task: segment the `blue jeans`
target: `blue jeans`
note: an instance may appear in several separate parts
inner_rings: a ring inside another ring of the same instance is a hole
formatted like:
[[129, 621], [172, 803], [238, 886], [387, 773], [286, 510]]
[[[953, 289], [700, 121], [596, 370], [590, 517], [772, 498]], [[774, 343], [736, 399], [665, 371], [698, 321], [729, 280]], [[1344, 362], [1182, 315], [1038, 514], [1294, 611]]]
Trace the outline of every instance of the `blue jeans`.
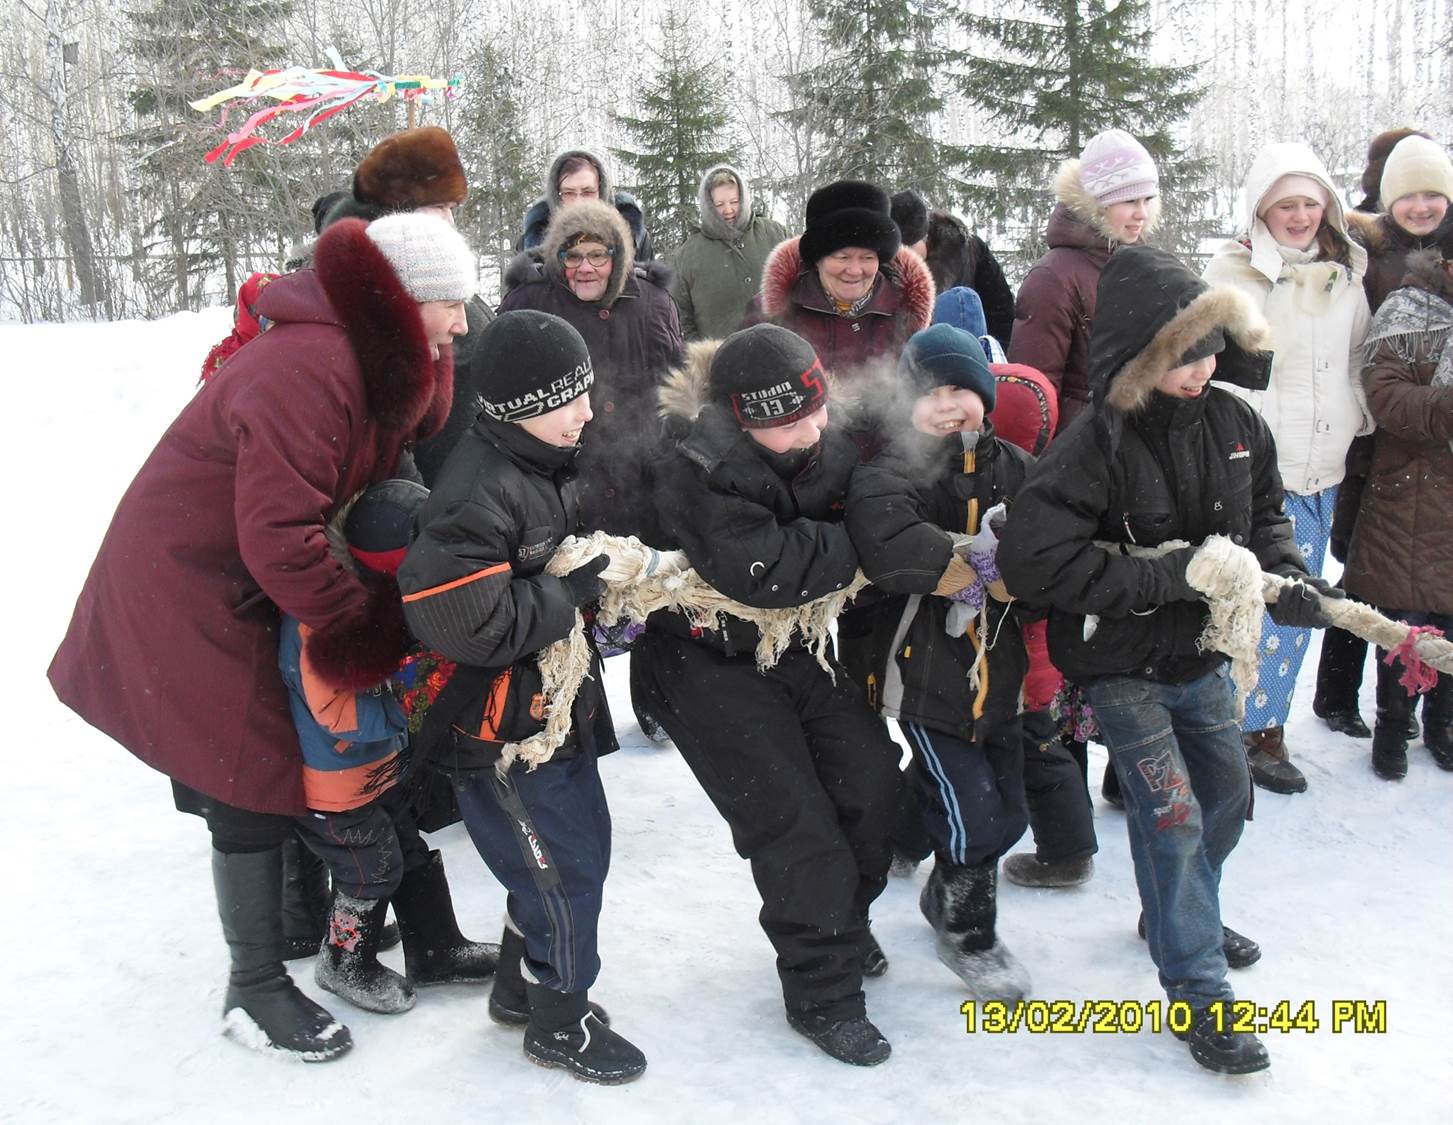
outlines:
[[1234, 996], [1228, 983], [1218, 896], [1222, 865], [1240, 838], [1249, 802], [1250, 779], [1226, 663], [1214, 671], [1185, 684], [1167, 684], [1129, 676], [1104, 677], [1084, 684], [1084, 691], [1095, 712], [1124, 794], [1130, 847], [1146, 925], [1149, 948], [1168, 998], [1200, 1006]]

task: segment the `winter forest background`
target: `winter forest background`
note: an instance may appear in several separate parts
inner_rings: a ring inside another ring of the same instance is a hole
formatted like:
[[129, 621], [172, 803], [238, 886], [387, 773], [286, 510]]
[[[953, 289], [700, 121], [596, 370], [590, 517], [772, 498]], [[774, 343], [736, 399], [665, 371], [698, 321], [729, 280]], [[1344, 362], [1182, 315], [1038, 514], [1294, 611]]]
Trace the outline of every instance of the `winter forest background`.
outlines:
[[1120, 126], [1142, 138], [1161, 163], [1168, 222], [1157, 241], [1193, 254], [1206, 237], [1233, 233], [1240, 181], [1258, 146], [1275, 139], [1306, 139], [1353, 202], [1368, 139], [1381, 129], [1410, 124], [1446, 141], [1453, 133], [1453, 0], [672, 0], [668, 3], [513, 0], [186, 0], [6, 0], [0, 58], [0, 320], [140, 319], [227, 302], [250, 270], [277, 269], [291, 246], [311, 234], [310, 202], [348, 183], [354, 163], [381, 137], [409, 123], [402, 103], [361, 103], [289, 146], [254, 146], [228, 170], [201, 159], [221, 138], [218, 113], [194, 113], [186, 103], [240, 81], [250, 67], [330, 66], [330, 50], [350, 69], [461, 78], [460, 96], [418, 107], [417, 124], [441, 124], [455, 134], [473, 189], [459, 223], [479, 254], [487, 291], [493, 290], [551, 154], [580, 145], [606, 153], [618, 182], [642, 196], [657, 245], [668, 255], [688, 229], [700, 172], [723, 156], [737, 161], [768, 210], [795, 230], [811, 188], [848, 174], [922, 191], [933, 204], [963, 213], [998, 252], [1014, 282], [1038, 251], [1054, 166], [1102, 128]]

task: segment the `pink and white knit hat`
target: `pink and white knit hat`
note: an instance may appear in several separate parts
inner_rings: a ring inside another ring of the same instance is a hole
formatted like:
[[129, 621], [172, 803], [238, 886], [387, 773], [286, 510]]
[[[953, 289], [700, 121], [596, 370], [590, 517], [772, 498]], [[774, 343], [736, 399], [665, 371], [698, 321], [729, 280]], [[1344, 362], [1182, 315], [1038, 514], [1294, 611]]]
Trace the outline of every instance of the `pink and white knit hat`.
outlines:
[[1103, 206], [1158, 195], [1158, 173], [1153, 160], [1143, 145], [1127, 132], [1113, 129], [1097, 134], [1087, 143], [1081, 155], [1079, 171], [1082, 187]]

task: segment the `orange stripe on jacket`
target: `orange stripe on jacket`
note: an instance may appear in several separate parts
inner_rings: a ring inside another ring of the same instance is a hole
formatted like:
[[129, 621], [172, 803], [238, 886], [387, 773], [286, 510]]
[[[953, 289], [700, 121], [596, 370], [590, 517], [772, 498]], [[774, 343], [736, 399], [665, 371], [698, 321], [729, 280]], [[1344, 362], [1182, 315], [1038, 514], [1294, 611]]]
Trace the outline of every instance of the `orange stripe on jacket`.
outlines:
[[351, 691], [341, 691], [329, 686], [318, 673], [310, 658], [307, 641], [313, 630], [300, 622], [298, 627], [302, 642], [299, 660], [299, 673], [305, 701], [314, 718], [330, 733], [336, 734], [358, 730], [358, 721], [356, 695]]
[[373, 801], [394, 784], [393, 782], [373, 791], [364, 791], [375, 771], [385, 767], [399, 755], [395, 752], [377, 761], [339, 770], [321, 770], [303, 765], [303, 782], [306, 806], [312, 810], [326, 812], [341, 812], [360, 807]]
[[485, 569], [441, 585], [409, 594], [404, 595], [402, 600], [406, 603], [437, 595], [489, 576], [511, 569], [511, 564], [506, 562], [494, 565]]

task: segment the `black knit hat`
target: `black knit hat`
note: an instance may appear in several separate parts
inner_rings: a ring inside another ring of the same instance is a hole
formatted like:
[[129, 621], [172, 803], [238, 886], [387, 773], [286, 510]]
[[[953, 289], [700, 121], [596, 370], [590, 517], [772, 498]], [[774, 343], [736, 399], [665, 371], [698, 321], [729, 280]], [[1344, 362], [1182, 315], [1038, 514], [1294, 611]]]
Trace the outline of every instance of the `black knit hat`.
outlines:
[[490, 418], [508, 422], [518, 422], [553, 411], [589, 390], [594, 380], [591, 359], [585, 342], [575, 328], [559, 317], [539, 311], [522, 309], [502, 313], [482, 331], [471, 364], [471, 377], [480, 394], [483, 410]]
[[893, 195], [891, 202], [891, 217], [900, 230], [902, 242], [908, 246], [926, 239], [928, 231], [928, 209], [925, 201], [914, 189], [906, 189]]
[[866, 181], [840, 180], [819, 189], [810, 196], [806, 206], [804, 230], [798, 245], [803, 265], [813, 265], [822, 257], [848, 247], [859, 247], [877, 252], [880, 263], [890, 261], [900, 248], [902, 239], [897, 224], [893, 221], [889, 197], [882, 189]]
[[350, 554], [363, 567], [372, 572], [391, 575], [396, 573], [411, 542], [415, 517], [428, 498], [429, 490], [419, 483], [404, 479], [391, 479], [374, 484], [360, 493], [349, 509], [343, 525], [343, 534]]
[[763, 323], [731, 334], [716, 350], [709, 369], [709, 390], [712, 400], [727, 403], [740, 425], [753, 430], [788, 425], [825, 407], [828, 397], [825, 372], [812, 346], [801, 337], [781, 326]]
[[321, 234], [330, 212], [344, 199], [350, 197], [350, 193], [346, 191], [333, 191], [317, 198], [312, 205], [311, 211], [315, 233]]

